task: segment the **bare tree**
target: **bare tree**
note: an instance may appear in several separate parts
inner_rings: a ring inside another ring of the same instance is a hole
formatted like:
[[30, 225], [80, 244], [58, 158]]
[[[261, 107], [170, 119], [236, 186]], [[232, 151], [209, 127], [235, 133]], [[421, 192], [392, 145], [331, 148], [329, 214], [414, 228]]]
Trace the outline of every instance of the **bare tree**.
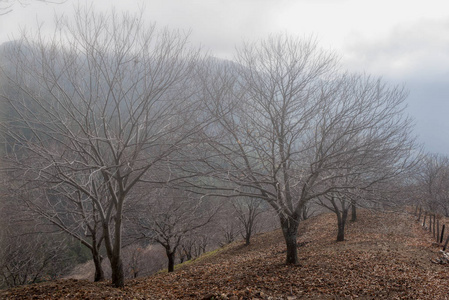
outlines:
[[[348, 188], [342, 179], [353, 174], [368, 179], [360, 188], [367, 188], [378, 180], [387, 180], [397, 174], [406, 164], [414, 142], [409, 141], [410, 121], [402, 113], [405, 94], [401, 88], [391, 88], [367, 76], [340, 75], [336, 71], [336, 60], [333, 54], [320, 50], [312, 39], [300, 40], [281, 35], [269, 38], [258, 43], [245, 45], [237, 54], [238, 65], [233, 66], [234, 72], [226, 72], [231, 78], [220, 75], [212, 76], [213, 82], [206, 80], [211, 101], [210, 112], [219, 118], [218, 124], [207, 133], [209, 137], [209, 156], [203, 160], [210, 174], [222, 182], [233, 182], [227, 186], [203, 181], [203, 189], [220, 190], [222, 195], [230, 197], [243, 196], [263, 199], [274, 208], [279, 217], [287, 248], [286, 264], [297, 264], [297, 232], [303, 208], [310, 200]], [[376, 172], [385, 168], [380, 174]]]
[[160, 182], [159, 178], [149, 175], [151, 170], [166, 169], [170, 155], [188, 147], [192, 142], [192, 135], [204, 125], [198, 121], [202, 110], [195, 96], [194, 72], [199, 58], [199, 51], [188, 48], [188, 36], [177, 31], [157, 30], [154, 25], [145, 25], [141, 16], [109, 14], [97, 14], [88, 9], [77, 8], [74, 24], [64, 19], [57, 19], [57, 29], [53, 37], [46, 37], [40, 32], [33, 36], [26, 35], [18, 42], [11, 44], [7, 56], [13, 71], [3, 70], [8, 84], [18, 90], [24, 97], [1, 96], [18, 116], [2, 124], [2, 132], [7, 138], [9, 150], [5, 158], [11, 172], [27, 174], [28, 184], [42, 183], [61, 193], [67, 192], [89, 202], [90, 208], [98, 212], [107, 254], [111, 264], [113, 285], [120, 287], [124, 285], [123, 263], [121, 258], [123, 214], [125, 203], [131, 205], [130, 192], [141, 183]]
[[333, 193], [331, 194], [327, 194], [319, 198], [317, 202], [321, 205], [325, 207], [336, 214], [337, 220], [337, 241], [345, 241], [345, 229], [346, 223], [348, 216], [349, 210], [352, 206], [353, 201], [351, 197], [356, 197], [352, 194], [338, 193]]
[[[77, 240], [91, 252], [95, 268], [95, 272], [94, 281], [100, 281], [105, 279], [102, 264], [103, 257], [100, 253], [100, 249], [103, 243], [102, 229], [99, 212], [89, 199], [78, 191], [66, 186], [60, 186], [56, 189], [52, 189], [51, 183], [46, 184], [40, 180], [33, 183], [33, 178], [29, 178], [21, 172], [10, 172], [8, 176], [4, 176], [5, 182], [3, 188], [7, 197], [15, 199], [16, 210], [20, 213], [21, 217], [37, 220], [44, 225], [52, 225], [64, 233]], [[26, 165], [24, 156], [21, 163]], [[12, 178], [19, 175], [20, 179]], [[20, 155], [17, 151], [14, 155]]]
[[[216, 172], [216, 176], [224, 181], [232, 181], [238, 188], [228, 187], [229, 194], [259, 198], [265, 200], [275, 209], [280, 219], [287, 246], [287, 264], [298, 264], [296, 241], [301, 209], [307, 201], [313, 197], [309, 195], [309, 184], [304, 182], [303, 197], [298, 197], [294, 194], [300, 191], [300, 184], [303, 178], [298, 172], [306, 161], [302, 159], [310, 148], [308, 138], [305, 134], [310, 128], [319, 108], [320, 86], [321, 78], [334, 70], [335, 60], [333, 55], [319, 50], [314, 42], [310, 40], [305, 42], [281, 36], [270, 38], [258, 44], [247, 44], [237, 53], [237, 62], [232, 79], [216, 80], [209, 83], [210, 87], [207, 91], [214, 101], [211, 105], [211, 112], [218, 115], [220, 119], [216, 129], [210, 134], [212, 152], [217, 153], [207, 166]], [[312, 176], [309, 181], [316, 180]]]
[[206, 252], [206, 250], [209, 245], [211, 238], [210, 232], [205, 232], [205, 230], [211, 230], [207, 226], [202, 228], [199, 232], [195, 232], [186, 236], [181, 242], [181, 244], [178, 248], [178, 256], [181, 263], [185, 261], [191, 260], [198, 257], [202, 254]]
[[104, 271], [102, 265], [103, 257], [100, 252], [103, 241], [102, 227], [99, 212], [90, 200], [78, 191], [70, 192], [61, 187], [54, 191], [41, 188], [35, 189], [33, 193], [17, 193], [11, 192], [10, 194], [18, 197], [37, 218], [42, 218], [51, 224], [56, 226], [59, 230], [69, 235], [77, 240], [91, 251], [95, 269], [94, 281], [101, 281], [105, 279]]
[[219, 228], [221, 234], [221, 240], [219, 245], [222, 247], [231, 243], [235, 241], [241, 234], [241, 229], [239, 225], [239, 221], [237, 217], [233, 214], [229, 214], [227, 219], [224, 219], [222, 223]]
[[[411, 135], [411, 120], [403, 114], [405, 94], [401, 88], [389, 86], [379, 80], [363, 75], [345, 75], [337, 83], [337, 88], [333, 94], [332, 100], [323, 111], [323, 120], [317, 127], [316, 146], [314, 151], [319, 159], [325, 180], [322, 188], [333, 191], [320, 197], [320, 204], [336, 213], [338, 221], [338, 230], [337, 241], [344, 241], [344, 228], [350, 207], [354, 213], [356, 202], [365, 196], [365, 201], [378, 201], [382, 194], [386, 194], [391, 188], [389, 183], [413, 171], [416, 164], [416, 157], [412, 152], [416, 150], [414, 139]], [[328, 200], [327, 205], [322, 199]]]
[[147, 199], [147, 208], [144, 214], [140, 216], [139, 220], [140, 226], [144, 229], [143, 233], [145, 237], [159, 244], [164, 247], [168, 260], [168, 272], [173, 272], [178, 248], [181, 247], [185, 239], [192, 238], [196, 231], [210, 223], [216, 214], [217, 208], [212, 209], [206, 205], [203, 200], [195, 195], [177, 190], [172, 190], [165, 188], [161, 188], [158, 193], [153, 193], [154, 199]]
[[444, 212], [444, 216], [449, 216], [449, 159], [447, 156], [435, 154], [428, 154], [421, 159], [421, 164], [417, 173], [417, 186], [419, 194], [419, 197], [428, 210], [435, 212]]
[[68, 252], [70, 245], [69, 240], [58, 232], [54, 233], [54, 227], [42, 225], [39, 219], [34, 218], [25, 211], [17, 199], [3, 192], [0, 196], [1, 201], [0, 220], [0, 288], [10, 287], [38, 282], [41, 281], [59, 278], [73, 266], [74, 261], [68, 257]]
[[56, 279], [67, 271], [67, 264], [64, 263], [67, 259], [65, 252], [67, 245], [64, 240], [50, 234], [38, 233], [30, 233], [21, 235], [16, 227], [15, 231], [4, 237], [2, 249], [0, 251], [0, 287], [13, 287], [19, 285], [29, 284], [47, 280]]
[[254, 198], [237, 198], [232, 200], [232, 204], [237, 215], [237, 217], [243, 229], [241, 232], [242, 235], [245, 240], [245, 244], [249, 246], [251, 238], [257, 231], [257, 227], [260, 217], [264, 211], [263, 206], [264, 202], [260, 199]]
[[140, 275], [141, 271], [141, 267], [143, 264], [143, 258], [145, 249], [139, 245], [138, 244], [134, 244], [129, 246], [124, 249], [126, 253], [125, 257], [129, 258], [127, 260], [127, 270], [128, 276], [132, 278], [136, 278]]

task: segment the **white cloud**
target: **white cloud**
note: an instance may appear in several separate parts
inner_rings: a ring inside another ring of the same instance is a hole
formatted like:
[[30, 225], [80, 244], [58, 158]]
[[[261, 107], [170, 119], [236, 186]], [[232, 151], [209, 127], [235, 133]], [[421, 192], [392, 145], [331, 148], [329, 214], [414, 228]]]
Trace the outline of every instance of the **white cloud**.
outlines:
[[392, 29], [388, 35], [372, 39], [368, 39], [362, 36], [353, 35], [350, 41], [346, 46], [344, 52], [344, 59], [346, 64], [352, 69], [362, 69], [378, 75], [383, 75], [394, 78], [405, 78], [414, 77], [416, 73], [429, 76], [436, 74], [443, 74], [449, 72], [449, 17], [440, 20], [428, 19], [399, 25]]

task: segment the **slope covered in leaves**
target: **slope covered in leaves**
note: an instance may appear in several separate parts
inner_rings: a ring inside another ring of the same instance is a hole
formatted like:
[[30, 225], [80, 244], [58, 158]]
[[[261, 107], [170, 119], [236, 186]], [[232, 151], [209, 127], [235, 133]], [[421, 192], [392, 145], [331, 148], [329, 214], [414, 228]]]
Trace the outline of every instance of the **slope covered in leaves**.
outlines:
[[76, 299], [252, 299], [349, 299], [353, 298], [370, 299], [445, 299], [449, 293], [449, 271], [447, 266], [433, 264], [430, 260], [438, 257], [439, 248], [433, 245], [431, 236], [416, 223], [411, 215], [394, 213], [383, 213], [362, 211], [357, 222], [348, 225], [345, 242], [335, 242], [336, 234], [336, 224], [335, 215], [325, 214], [306, 221], [301, 224], [299, 243], [300, 266], [288, 266], [284, 265], [285, 251], [282, 235], [280, 231], [258, 235], [250, 246], [246, 247], [241, 243], [232, 244], [222, 251], [191, 264], [178, 268], [176, 272], [170, 274], [166, 273], [127, 282], [125, 289], [114, 289], [106, 283], [93, 283], [71, 280], [52, 282], [18, 288], [0, 292], [0, 298], [13, 299], [46, 299], [53, 298]]

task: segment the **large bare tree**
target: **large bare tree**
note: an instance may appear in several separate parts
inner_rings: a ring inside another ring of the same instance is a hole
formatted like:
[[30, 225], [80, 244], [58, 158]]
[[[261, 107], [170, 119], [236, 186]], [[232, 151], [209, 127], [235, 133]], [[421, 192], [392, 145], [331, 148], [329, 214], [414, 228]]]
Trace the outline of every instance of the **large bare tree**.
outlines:
[[[210, 111], [221, 120], [209, 133], [212, 160], [207, 160], [207, 167], [212, 169], [211, 173], [224, 181], [232, 181], [235, 185], [227, 188], [230, 195], [256, 197], [267, 201], [278, 213], [287, 246], [287, 263], [298, 263], [296, 241], [301, 208], [311, 198], [308, 194], [310, 184], [305, 181], [314, 181], [316, 177], [306, 178], [307, 174], [301, 174], [301, 170], [307, 168], [307, 159], [312, 145], [309, 145], [310, 131], [320, 107], [320, 83], [323, 77], [334, 70], [335, 60], [333, 55], [319, 50], [314, 42], [295, 40], [283, 36], [270, 38], [258, 44], [247, 44], [237, 54], [237, 65], [228, 65], [226, 71], [221, 71], [229, 76], [218, 76], [209, 82], [209, 87], [206, 91], [212, 100]], [[304, 182], [303, 198], [297, 195], [301, 190], [300, 182]], [[213, 189], [217, 186], [212, 184], [209, 188]]]
[[357, 188], [366, 188], [379, 180], [387, 180], [400, 172], [406, 163], [413, 145], [409, 140], [410, 120], [402, 114], [404, 100], [406, 95], [401, 88], [391, 88], [367, 76], [356, 76], [337, 73], [335, 56], [331, 53], [321, 50], [313, 39], [302, 40], [281, 35], [271, 37], [258, 43], [244, 45], [237, 53], [237, 64], [226, 64], [204, 79], [207, 83], [204, 91], [210, 98], [210, 112], [220, 120], [206, 132], [209, 139], [209, 150], [204, 152], [204, 167], [217, 181], [203, 180], [202, 186], [212, 192], [219, 190], [221, 195], [231, 197], [246, 196], [265, 200], [274, 208], [279, 217], [287, 248], [286, 264], [297, 264], [297, 234], [302, 210], [311, 199], [348, 189], [344, 179], [355, 175], [364, 180], [353, 181], [363, 184]]
[[380, 80], [364, 75], [344, 75], [333, 84], [331, 100], [322, 111], [322, 121], [317, 123], [314, 152], [321, 169], [323, 180], [321, 188], [329, 192], [318, 198], [320, 204], [336, 213], [338, 221], [338, 228], [337, 241], [343, 241], [345, 224], [349, 209], [354, 206], [358, 199], [377, 201], [390, 190], [389, 183], [412, 171], [416, 163], [415, 156], [411, 153], [416, 150], [414, 139], [411, 135], [411, 120], [403, 114], [404, 106], [403, 102], [407, 94], [400, 87], [390, 87]]
[[158, 177], [148, 175], [165, 168], [170, 155], [185, 148], [192, 143], [192, 136], [202, 125], [198, 120], [202, 117], [200, 104], [195, 95], [194, 73], [200, 56], [199, 51], [188, 48], [188, 36], [179, 31], [159, 30], [153, 25], [144, 23], [141, 15], [97, 14], [88, 9], [78, 8], [73, 22], [61, 18], [57, 20], [57, 28], [53, 36], [49, 37], [38, 31], [33, 35], [24, 35], [21, 40], [11, 44], [7, 54], [8, 67], [3, 69], [8, 85], [18, 91], [15, 95], [2, 94], [2, 98], [14, 113], [2, 126], [2, 132], [6, 137], [9, 150], [5, 158], [11, 173], [23, 174], [24, 184], [41, 183], [59, 193], [61, 201], [65, 199], [84, 199], [78, 203], [80, 211], [96, 210], [101, 223], [105, 246], [111, 264], [113, 285], [119, 287], [124, 285], [123, 263], [121, 258], [123, 213], [125, 205], [133, 205], [129, 196], [133, 188], [144, 182], [160, 182]]

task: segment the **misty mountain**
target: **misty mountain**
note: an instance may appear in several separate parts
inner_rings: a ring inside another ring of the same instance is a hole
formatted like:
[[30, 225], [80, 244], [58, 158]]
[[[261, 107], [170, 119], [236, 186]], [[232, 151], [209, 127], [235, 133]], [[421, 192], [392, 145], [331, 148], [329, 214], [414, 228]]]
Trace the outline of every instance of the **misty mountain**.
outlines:
[[[409, 95], [406, 101], [408, 105], [407, 109], [407, 113], [415, 119], [415, 133], [418, 137], [418, 142], [423, 144], [426, 151], [433, 153], [449, 154], [449, 118], [446, 117], [449, 110], [449, 80], [443, 76], [436, 78], [429, 78], [424, 81], [420, 78], [411, 76], [403, 82], [409, 91]], [[6, 51], [14, 51], [19, 45], [19, 41], [9, 41], [0, 45], [0, 63], [7, 69], [13, 68], [5, 58]], [[234, 62], [217, 58], [212, 58], [215, 62], [232, 65]], [[21, 51], [26, 55], [26, 50], [21, 47]], [[396, 79], [392, 81], [397, 81], [397, 77]]]

